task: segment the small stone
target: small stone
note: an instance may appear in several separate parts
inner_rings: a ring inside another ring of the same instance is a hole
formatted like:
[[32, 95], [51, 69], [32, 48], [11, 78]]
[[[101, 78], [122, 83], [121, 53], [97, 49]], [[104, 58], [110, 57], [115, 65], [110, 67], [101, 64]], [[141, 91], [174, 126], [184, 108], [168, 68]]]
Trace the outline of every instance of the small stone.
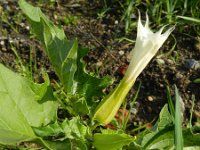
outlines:
[[58, 18], [58, 16], [56, 15], [54, 15], [54, 19], [57, 20]]
[[165, 62], [163, 59], [157, 58], [156, 61], [158, 64], [158, 65], [162, 65], [166, 63]]
[[114, 24], [117, 25], [119, 23], [118, 20], [115, 20]]
[[135, 115], [137, 114], [138, 110], [135, 108], [131, 108], [130, 112]]
[[121, 56], [124, 55], [124, 51], [120, 50], [119, 53]]
[[195, 45], [198, 51], [200, 52], [200, 37], [197, 37], [196, 41], [197, 39], [196, 45]]
[[148, 101], [152, 101], [151, 102], [155, 99], [151, 96], [149, 96], [147, 97]]
[[195, 110], [194, 113], [194, 115], [198, 118], [200, 118], [200, 112], [199, 112]]
[[27, 28], [25, 29], [30, 30], [30, 27], [28, 26], [25, 27]]
[[200, 123], [198, 122], [194, 122], [195, 127], [196, 126], [200, 126]]
[[7, 5], [6, 8], [7, 11], [10, 11], [11, 10], [10, 6]]
[[4, 47], [3, 46], [2, 51], [6, 52], [8, 50]]
[[200, 62], [194, 59], [186, 59], [185, 64], [185, 68], [188, 69], [192, 69], [196, 70], [200, 69]]
[[162, 89], [164, 86], [163, 84], [159, 84], [159, 85]]
[[175, 75], [177, 79], [179, 79], [183, 78], [183, 75], [182, 74], [178, 72], [179, 73], [175, 73], [177, 74]]
[[25, 39], [19, 39], [20, 42], [24, 43], [25, 41]]
[[102, 66], [103, 63], [100, 61], [96, 63], [97, 68], [98, 67]]
[[2, 41], [1, 40], [0, 45], [4, 46], [2, 45], [5, 45], [5, 43], [6, 42]]
[[142, 120], [141, 122], [140, 120], [137, 125], [142, 126], [143, 124]]
[[23, 27], [25, 26], [25, 22], [24, 24], [23, 22], [19, 24], [22, 28]]
[[132, 13], [131, 16], [132, 19], [136, 19], [137, 18], [135, 14]]
[[10, 38], [9, 41], [9, 43], [14, 43], [14, 40]]
[[167, 63], [170, 64], [174, 64], [173, 60], [169, 59], [167, 59]]
[[3, 11], [3, 8], [4, 7], [0, 6], [0, 15]]

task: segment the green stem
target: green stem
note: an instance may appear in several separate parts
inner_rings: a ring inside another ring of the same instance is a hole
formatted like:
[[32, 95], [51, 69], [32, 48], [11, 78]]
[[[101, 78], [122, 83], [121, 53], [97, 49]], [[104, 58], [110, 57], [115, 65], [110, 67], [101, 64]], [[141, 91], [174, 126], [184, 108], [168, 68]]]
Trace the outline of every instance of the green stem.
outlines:
[[116, 114], [121, 105], [125, 99], [125, 98], [127, 94], [131, 88], [135, 81], [136, 80], [128, 81], [126, 77], [124, 77], [116, 88], [107, 96], [104, 99], [98, 106], [96, 110], [94, 115], [93, 120], [97, 120], [98, 121], [102, 124], [107, 124], [112, 121], [112, 120]]

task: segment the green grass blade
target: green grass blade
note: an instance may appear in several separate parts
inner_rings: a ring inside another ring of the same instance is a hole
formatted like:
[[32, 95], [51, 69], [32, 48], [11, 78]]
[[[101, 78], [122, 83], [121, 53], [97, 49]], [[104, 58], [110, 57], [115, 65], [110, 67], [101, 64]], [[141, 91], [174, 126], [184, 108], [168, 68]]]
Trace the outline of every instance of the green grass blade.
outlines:
[[169, 108], [172, 118], [173, 116], [173, 120], [174, 122], [175, 113], [174, 106], [171, 96], [170, 90], [168, 86], [167, 87], [167, 92], [166, 90], [167, 94], [167, 98], [169, 106]]
[[183, 16], [177, 16], [177, 18], [179, 18], [183, 19], [187, 21], [191, 21], [192, 22], [200, 24], [198, 23], [200, 23], [200, 19], [195, 18], [191, 17]]
[[175, 85], [175, 96], [176, 100], [175, 109], [175, 144], [176, 150], [182, 150], [183, 148], [183, 142], [182, 127], [182, 122], [183, 118], [182, 117], [182, 113], [181, 106], [183, 102], [182, 103], [182, 99], [179, 94], [178, 91], [177, 87]]
[[128, 112], [128, 116], [127, 116], [125, 121], [123, 125], [124, 131], [126, 129], [129, 118], [130, 118], [131, 110], [132, 109], [134, 105], [136, 100], [137, 100], [140, 90], [141, 86], [142, 83], [140, 81], [138, 88], [132, 101], [130, 105], [130, 108]]
[[192, 105], [190, 111], [190, 115], [189, 122], [187, 126], [191, 129], [192, 127], [192, 116], [194, 108], [194, 105], [195, 97], [196, 96], [192, 95]]
[[16, 49], [16, 47], [12, 44], [10, 44], [11, 48], [11, 49], [13, 52], [16, 58], [17, 66], [21, 67], [20, 68], [20, 71], [23, 75], [27, 73], [25, 73], [26, 71], [26, 67], [25, 67], [21, 58], [19, 54]]

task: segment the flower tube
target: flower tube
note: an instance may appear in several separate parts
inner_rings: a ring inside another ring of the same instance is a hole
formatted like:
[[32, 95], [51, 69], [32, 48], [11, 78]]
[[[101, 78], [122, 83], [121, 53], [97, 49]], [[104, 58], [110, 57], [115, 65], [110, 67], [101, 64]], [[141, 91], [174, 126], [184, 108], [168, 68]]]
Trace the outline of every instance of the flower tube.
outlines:
[[93, 120], [96, 120], [102, 124], [108, 124], [113, 119], [129, 91], [134, 84], [136, 80], [136, 79], [153, 57], [166, 40], [175, 27], [174, 26], [170, 28], [164, 33], [162, 35], [162, 32], [165, 27], [164, 25], [158, 32], [154, 33], [150, 30], [149, 25], [149, 19], [147, 14], [146, 17], [146, 21], [145, 26], [142, 25], [140, 15], [139, 16], [137, 31], [137, 36], [135, 46], [131, 52], [131, 60], [125, 75], [116, 88], [100, 102], [95, 111], [93, 118]]

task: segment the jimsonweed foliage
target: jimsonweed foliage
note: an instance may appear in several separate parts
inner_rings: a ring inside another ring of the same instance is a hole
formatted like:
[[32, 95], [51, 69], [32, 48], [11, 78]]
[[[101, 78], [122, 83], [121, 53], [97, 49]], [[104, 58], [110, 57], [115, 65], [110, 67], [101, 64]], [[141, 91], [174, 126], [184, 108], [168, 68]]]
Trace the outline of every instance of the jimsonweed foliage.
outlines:
[[[60, 96], [52, 88], [47, 74], [44, 74], [44, 83], [39, 84], [12, 71], [0, 64], [0, 144], [9, 147], [16, 146], [23, 142], [33, 142], [46, 149], [53, 150], [72, 150], [76, 149], [87, 150], [91, 149], [106, 150], [129, 149], [127, 150], [142, 149], [171, 149], [175, 147], [180, 149], [184, 147], [195, 148], [194, 146], [200, 146], [199, 142], [200, 136], [196, 131], [200, 128], [192, 125], [187, 129], [182, 129], [182, 116], [180, 111], [181, 99], [177, 89], [175, 87], [176, 100], [175, 113], [170, 112], [167, 105], [164, 106], [160, 113], [159, 119], [153, 128], [145, 130], [139, 134], [134, 136], [128, 134], [123, 130], [118, 130], [104, 129], [98, 124], [94, 124], [92, 117], [103, 124], [105, 122], [100, 120], [95, 116], [105, 115], [103, 111], [99, 111], [102, 105], [99, 101], [105, 94], [101, 91], [113, 82], [110, 77], [98, 78], [87, 73], [84, 62], [82, 58], [87, 54], [88, 49], [79, 47], [77, 39], [69, 40], [62, 29], [54, 25], [42, 12], [39, 7], [34, 7], [23, 0], [19, 0], [19, 6], [26, 16], [31, 27], [32, 32], [40, 41], [43, 46], [48, 57], [56, 73], [63, 88], [64, 95]], [[143, 27], [139, 19], [138, 32], [145, 32], [147, 36], [163, 38], [163, 40], [154, 42], [139, 34], [138, 35], [141, 45], [138, 47], [145, 51], [144, 55], [137, 51], [133, 51], [133, 57], [141, 56], [139, 58], [147, 60], [146, 62], [140, 61], [136, 62], [132, 61], [125, 78], [128, 79], [136, 78], [155, 54], [155, 53], [167, 38], [173, 29], [171, 28], [163, 34], [161, 34], [162, 30], [153, 34], [147, 26]], [[68, 118], [58, 118], [57, 114], [58, 109], [62, 109], [70, 114]], [[118, 102], [112, 102], [112, 106], [118, 109], [121, 104], [115, 104]], [[107, 123], [111, 121], [115, 114], [111, 116], [106, 116]], [[145, 43], [153, 47], [148, 51], [145, 47]], [[137, 75], [133, 77], [132, 69], [135, 70], [135, 64]], [[123, 87], [129, 91], [129, 85], [123, 84]], [[124, 95], [124, 88], [119, 91]], [[170, 103], [170, 111], [174, 106]], [[147, 54], [152, 52], [151, 57]], [[141, 68], [137, 69], [138, 63]], [[136, 42], [136, 49], [138, 48]]]

